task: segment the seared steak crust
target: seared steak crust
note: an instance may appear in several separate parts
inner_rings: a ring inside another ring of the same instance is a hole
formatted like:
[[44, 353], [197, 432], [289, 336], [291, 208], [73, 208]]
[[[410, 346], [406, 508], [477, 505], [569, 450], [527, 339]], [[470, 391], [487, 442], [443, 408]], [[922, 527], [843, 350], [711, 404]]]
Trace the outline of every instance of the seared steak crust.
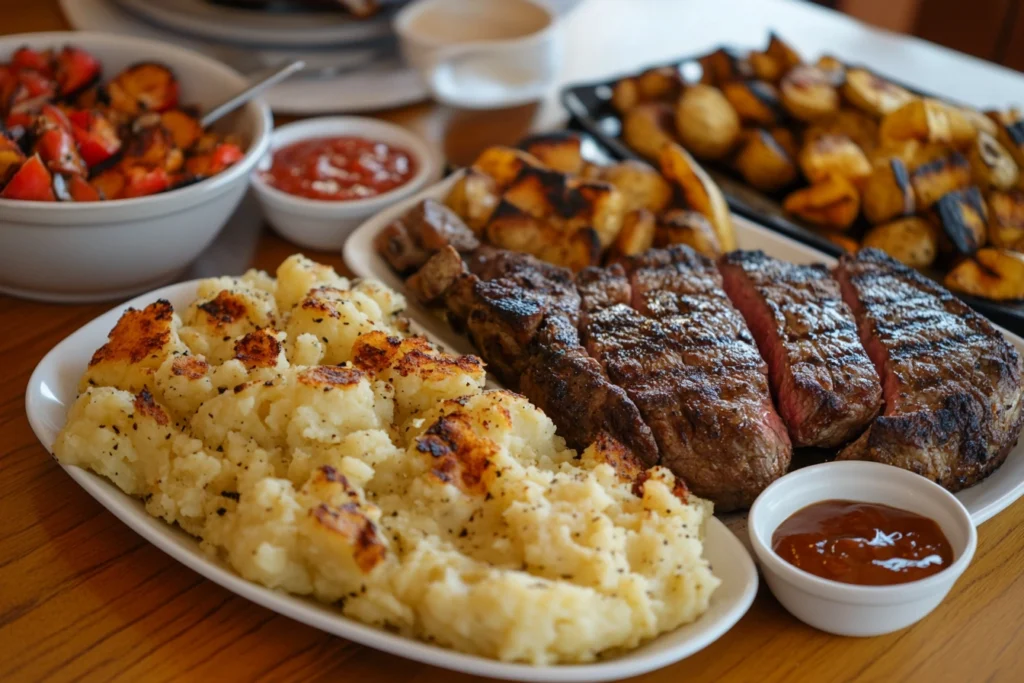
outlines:
[[860, 438], [841, 452], [839, 459], [871, 460], [899, 466], [925, 476], [954, 492], [975, 484], [1000, 466], [1016, 442], [1022, 427], [1021, 379], [1022, 365], [1020, 356], [997, 329], [940, 286], [874, 248], [843, 258], [836, 271], [844, 296], [857, 317], [862, 340], [882, 379], [885, 406], [883, 413]]
[[795, 446], [836, 447], [858, 436], [881, 408], [881, 388], [876, 371], [861, 344], [852, 312], [842, 299], [839, 286], [824, 264], [799, 265], [777, 260], [759, 251], [736, 251], [724, 256], [719, 265], [727, 294], [745, 319], [769, 368], [769, 375], [777, 406]]

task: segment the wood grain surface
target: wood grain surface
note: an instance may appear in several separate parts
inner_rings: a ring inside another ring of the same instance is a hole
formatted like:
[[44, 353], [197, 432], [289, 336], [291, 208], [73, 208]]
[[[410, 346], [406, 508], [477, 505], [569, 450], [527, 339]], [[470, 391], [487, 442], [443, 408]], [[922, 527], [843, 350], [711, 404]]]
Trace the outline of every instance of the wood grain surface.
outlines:
[[[75, 680], [306, 680], [442, 682], [473, 679], [377, 652], [325, 634], [254, 605], [191, 572], [137, 536], [80, 489], [37, 443], [25, 416], [23, 394], [32, 369], [53, 344], [114, 304], [67, 306], [32, 303], [0, 296], [0, 593], [0, 681]], [[763, 586], [749, 614], [730, 632], [696, 656], [636, 680], [656, 682], [749, 681], [1020, 681], [1024, 673], [1024, 504], [1022, 500], [980, 528], [977, 557], [943, 604], [926, 621], [896, 634], [868, 639], [838, 638], [813, 630], [787, 614]], [[32, 0], [5, 14], [0, 32], [64, 29], [55, 1]], [[296, 248], [254, 225], [255, 250], [251, 265], [271, 270]], [[423, 104], [386, 115], [415, 128], [441, 131], [458, 116]], [[312, 257], [341, 267], [340, 256], [310, 253]], [[681, 51], [669, 44], [660, 48], [665, 55]], [[473, 131], [507, 129], [482, 124]]]

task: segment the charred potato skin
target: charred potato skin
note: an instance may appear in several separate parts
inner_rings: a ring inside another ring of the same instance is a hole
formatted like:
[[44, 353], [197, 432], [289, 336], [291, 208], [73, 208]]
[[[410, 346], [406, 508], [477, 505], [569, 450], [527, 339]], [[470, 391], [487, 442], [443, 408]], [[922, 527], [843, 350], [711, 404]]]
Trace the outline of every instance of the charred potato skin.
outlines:
[[662, 147], [674, 141], [672, 133], [674, 125], [672, 105], [658, 103], [638, 104], [623, 117], [622, 128], [622, 136], [627, 145], [643, 157], [656, 162], [659, 157]]
[[988, 212], [989, 218], [988, 233], [989, 241], [993, 246], [1018, 251], [1024, 251], [1024, 189], [1015, 188], [1005, 191], [992, 191], [988, 197]]
[[985, 189], [1007, 190], [1015, 186], [1020, 179], [1020, 171], [1012, 156], [994, 137], [983, 131], [979, 131], [976, 139], [971, 146], [968, 156], [972, 169], [974, 182]]
[[978, 187], [973, 187], [948, 193], [938, 200], [935, 206], [935, 211], [944, 234], [957, 252], [966, 255], [973, 255], [986, 241], [988, 215], [986, 206]]
[[667, 180], [676, 184], [688, 207], [704, 215], [714, 228], [720, 244], [725, 251], [735, 250], [737, 244], [732, 217], [721, 191], [704, 170], [680, 145], [673, 143], [662, 148], [659, 163], [661, 171]]
[[965, 259], [952, 268], [947, 274], [944, 280], [945, 286], [952, 290], [993, 300], [1004, 301], [1024, 299], [1024, 254], [1001, 249], [983, 248], [978, 251], [973, 258]]
[[845, 99], [858, 109], [875, 118], [880, 118], [904, 105], [914, 97], [910, 92], [864, 69], [847, 69], [846, 78], [842, 88], [842, 93]]
[[871, 164], [864, 153], [850, 138], [840, 135], [827, 134], [807, 140], [799, 156], [800, 169], [811, 184], [822, 182], [830, 175], [841, 175], [856, 186], [861, 186], [872, 172]]
[[609, 183], [617, 188], [623, 194], [623, 210], [628, 213], [640, 209], [645, 209], [656, 214], [663, 212], [672, 200], [672, 187], [658, 171], [648, 164], [634, 160], [626, 160], [621, 162], [597, 168], [596, 179]]
[[575, 272], [590, 265], [596, 265], [600, 260], [601, 244], [596, 232], [588, 227], [574, 230], [555, 225], [550, 221], [530, 214], [507, 201], [502, 201], [496, 208], [493, 215], [484, 232], [488, 242], [494, 246], [531, 254], [551, 263], [569, 268]]
[[782, 117], [784, 113], [781, 106], [777, 89], [768, 82], [754, 80], [752, 81], [736, 81], [724, 84], [722, 88], [722, 93], [739, 116], [742, 123], [755, 126], [768, 127], [774, 126]]
[[807, 122], [819, 121], [833, 116], [839, 111], [840, 105], [839, 93], [825, 74], [814, 66], [802, 65], [791, 69], [783, 78], [780, 85], [781, 100], [784, 107], [794, 118]]
[[461, 216], [469, 227], [478, 235], [482, 233], [500, 199], [495, 179], [472, 167], [467, 169], [462, 177], [454, 183], [445, 200], [445, 204]]
[[920, 165], [911, 172], [911, 184], [914, 189], [915, 199], [918, 210], [924, 210], [931, 207], [943, 196], [950, 192], [968, 187], [971, 181], [971, 165], [963, 155], [955, 151], [947, 155]]
[[753, 77], [754, 73], [749, 62], [741, 56], [729, 50], [722, 48], [706, 55], [698, 59], [702, 72], [700, 83], [708, 85], [719, 85], [735, 80], [741, 80]]
[[862, 198], [863, 212], [867, 220], [873, 224], [880, 224], [897, 218], [914, 214], [916, 207], [915, 196], [906, 164], [900, 158], [893, 158], [883, 165], [875, 167], [871, 175], [866, 181]]
[[775, 193], [792, 184], [797, 179], [797, 171], [793, 160], [771, 134], [762, 129], [757, 129], [749, 134], [735, 160], [735, 166], [749, 185], [768, 193]]
[[654, 243], [656, 228], [656, 219], [654, 213], [647, 209], [641, 208], [626, 214], [623, 220], [623, 226], [615, 241], [609, 249], [606, 256], [606, 264], [620, 262], [629, 257], [646, 251], [652, 247]]
[[685, 147], [699, 158], [715, 160], [723, 158], [732, 150], [740, 137], [741, 127], [739, 116], [722, 92], [715, 87], [698, 84], [686, 90], [679, 99], [675, 111], [676, 132]]
[[879, 134], [882, 140], [900, 140], [915, 139], [923, 142], [944, 144], [963, 149], [972, 142], [977, 134], [976, 130], [958, 109], [932, 99], [917, 98], [909, 101], [899, 108], [885, 115], [879, 127]]
[[785, 211], [817, 226], [842, 231], [847, 230], [857, 218], [860, 208], [860, 196], [856, 188], [842, 176], [832, 175], [820, 182], [792, 193], [785, 198], [783, 205]]
[[696, 211], [688, 210], [674, 209], [665, 213], [658, 221], [654, 237], [654, 247], [665, 247], [675, 244], [684, 244], [709, 257], [716, 258], [722, 255], [722, 248], [715, 230], [706, 217]]
[[808, 127], [804, 135], [807, 140], [827, 134], [842, 135], [847, 137], [857, 144], [866, 154], [870, 154], [876, 149], [878, 140], [878, 123], [862, 112], [847, 107], [837, 112], [835, 116], [815, 123]]
[[584, 160], [582, 154], [582, 140], [580, 136], [570, 131], [560, 131], [556, 132], [533, 135], [521, 141], [518, 147], [538, 160], [547, 167], [563, 173], [580, 174], [583, 168]]
[[936, 236], [930, 225], [921, 217], [911, 216], [875, 226], [864, 235], [863, 248], [873, 247], [881, 249], [894, 258], [911, 267], [921, 269], [930, 267], [937, 257], [938, 247]]

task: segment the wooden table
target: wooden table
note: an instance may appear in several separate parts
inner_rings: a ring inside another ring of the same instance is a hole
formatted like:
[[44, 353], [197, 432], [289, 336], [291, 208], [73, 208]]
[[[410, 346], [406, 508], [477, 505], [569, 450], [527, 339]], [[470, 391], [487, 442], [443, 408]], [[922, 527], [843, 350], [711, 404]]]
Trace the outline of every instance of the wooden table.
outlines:
[[[112, 305], [44, 305], [0, 297], [0, 349], [4, 380], [0, 390], [0, 680], [179, 680], [328, 679], [352, 681], [463, 681], [471, 678], [403, 660], [338, 639], [260, 608], [199, 577], [135, 535], [73, 483], [38, 444], [24, 415], [23, 393], [32, 368], [56, 342]], [[880, 680], [971, 681], [1021, 680], [1024, 666], [1024, 500], [981, 527], [977, 557], [948, 598], [926, 621], [899, 633], [871, 639], [842, 639], [814, 631], [787, 614], [763, 587], [749, 614], [718, 642], [685, 661], [642, 678], [648, 681], [816, 681]], [[775, 27], [809, 55], [825, 50], [850, 56], [903, 79], [979, 105], [1022, 98], [1024, 86], [1022, 75], [919, 42], [869, 30], [818, 8], [789, 2], [754, 0], [590, 0], [566, 21], [568, 52], [564, 81], [591, 78], [702, 50], [717, 43], [760, 44], [768, 27]], [[454, 157], [465, 158], [485, 144], [519, 135], [530, 124], [550, 125], [560, 116], [549, 102], [536, 111], [530, 108], [491, 114], [466, 114], [423, 104], [383, 115], [428, 135]], [[240, 241], [225, 250], [223, 241], [200, 262], [197, 272], [240, 271], [248, 264], [271, 269], [295, 249], [248, 218], [225, 239]], [[0, 32], [66, 29], [55, 1], [35, 0], [5, 14]], [[312, 254], [340, 268], [337, 254]]]

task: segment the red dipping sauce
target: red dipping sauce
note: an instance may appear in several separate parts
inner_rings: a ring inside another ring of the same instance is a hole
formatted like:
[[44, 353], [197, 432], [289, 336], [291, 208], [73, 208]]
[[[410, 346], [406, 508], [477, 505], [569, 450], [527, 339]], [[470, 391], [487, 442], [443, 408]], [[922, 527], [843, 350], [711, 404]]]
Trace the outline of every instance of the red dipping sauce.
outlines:
[[416, 161], [408, 151], [380, 142], [353, 136], [340, 136], [308, 139], [293, 143], [274, 151], [271, 168], [260, 175], [265, 182], [282, 191], [297, 196], [321, 200], [343, 201], [372, 198], [406, 184], [417, 171]]

